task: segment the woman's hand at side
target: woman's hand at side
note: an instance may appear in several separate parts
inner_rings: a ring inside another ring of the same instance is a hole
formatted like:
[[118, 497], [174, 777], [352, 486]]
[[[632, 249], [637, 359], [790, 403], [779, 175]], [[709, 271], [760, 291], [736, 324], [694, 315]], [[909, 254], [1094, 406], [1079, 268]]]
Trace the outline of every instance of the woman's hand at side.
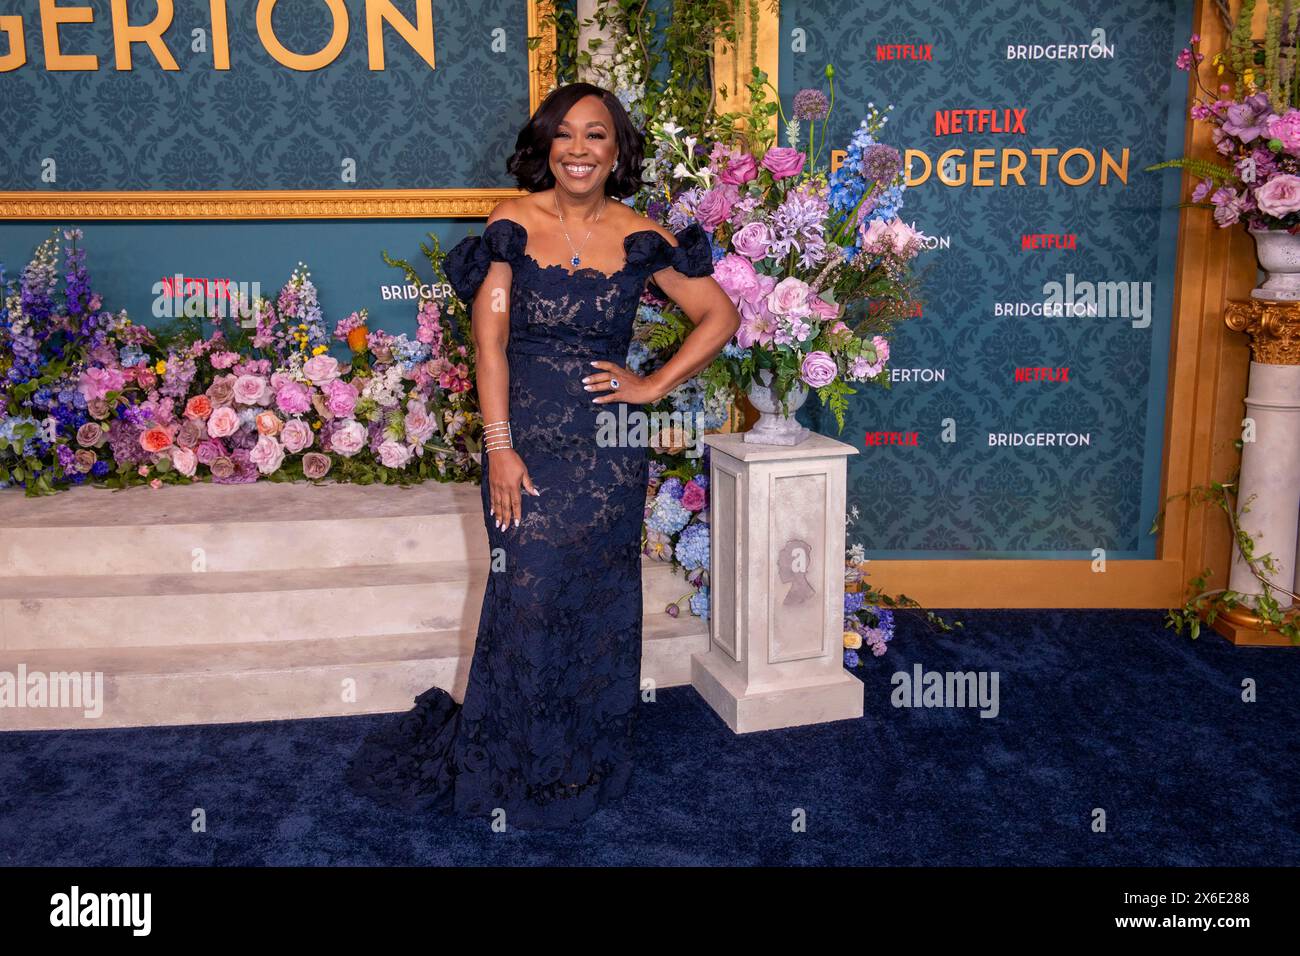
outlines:
[[521, 489], [537, 497], [541, 493], [534, 487], [526, 466], [518, 453], [512, 447], [484, 453], [491, 456], [489, 488], [492, 514], [500, 531], [513, 525], [517, 527], [522, 517], [522, 502]]

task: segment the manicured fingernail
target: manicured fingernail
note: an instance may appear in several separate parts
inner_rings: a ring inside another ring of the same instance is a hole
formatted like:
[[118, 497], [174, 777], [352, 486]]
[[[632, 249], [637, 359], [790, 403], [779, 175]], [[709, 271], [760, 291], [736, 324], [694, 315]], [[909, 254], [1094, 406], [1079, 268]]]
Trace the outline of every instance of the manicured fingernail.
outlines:
[[518, 527], [520, 523], [520, 520], [517, 516], [514, 522], [514, 527]]
[[595, 367], [598, 367], [596, 361], [591, 361], [590, 364]]

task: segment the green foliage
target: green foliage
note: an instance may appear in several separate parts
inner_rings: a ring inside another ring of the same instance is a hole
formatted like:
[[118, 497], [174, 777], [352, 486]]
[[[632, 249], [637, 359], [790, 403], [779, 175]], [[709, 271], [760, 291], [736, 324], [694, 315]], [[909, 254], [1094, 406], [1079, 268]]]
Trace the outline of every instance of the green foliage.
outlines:
[[822, 402], [823, 406], [829, 406], [836, 419], [840, 433], [844, 428], [844, 416], [848, 408], [847, 396], [856, 394], [856, 390], [852, 389], [840, 376], [827, 385], [816, 389], [818, 395]]
[[1144, 171], [1155, 171], [1170, 168], [1186, 169], [1199, 178], [1207, 178], [1217, 183], [1235, 181], [1237, 177], [1236, 171], [1229, 167], [1196, 158], [1186, 157], [1165, 161], [1145, 167]]
[[[1300, 645], [1300, 619], [1291, 608], [1282, 609], [1274, 592], [1280, 591], [1294, 600], [1299, 596], [1269, 580], [1268, 576], [1278, 572], [1277, 562], [1271, 553], [1259, 555], [1253, 537], [1240, 526], [1240, 517], [1248, 512], [1251, 498], [1237, 508], [1239, 469], [1227, 482], [1213, 481], [1207, 486], [1198, 485], [1185, 492], [1167, 497], [1166, 503], [1186, 497], [1190, 505], [1205, 504], [1221, 510], [1228, 520], [1237, 552], [1261, 586], [1262, 594], [1247, 595], [1229, 588], [1208, 590], [1206, 585], [1213, 569], [1206, 568], [1188, 583], [1189, 598], [1182, 607], [1166, 611], [1166, 625], [1180, 634], [1186, 629], [1194, 640], [1199, 636], [1202, 622], [1212, 625], [1221, 610], [1244, 607], [1260, 618], [1262, 631], [1272, 624], [1295, 645]], [[1166, 510], [1163, 506], [1155, 517], [1148, 533], [1157, 534], [1162, 527]], [[1242, 443], [1239, 439], [1235, 444], [1240, 450]]]

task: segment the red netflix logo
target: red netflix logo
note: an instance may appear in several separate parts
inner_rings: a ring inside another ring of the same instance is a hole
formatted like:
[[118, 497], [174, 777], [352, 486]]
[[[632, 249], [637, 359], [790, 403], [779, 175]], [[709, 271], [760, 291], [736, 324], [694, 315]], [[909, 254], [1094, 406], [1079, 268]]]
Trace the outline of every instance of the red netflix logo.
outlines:
[[876, 60], [932, 60], [932, 45], [928, 44], [881, 45], [879, 43], [876, 47]]
[[1077, 234], [1024, 234], [1021, 238], [1021, 250], [1062, 249], [1073, 250], [1077, 248]]
[[1069, 367], [1057, 367], [1053, 368], [1037, 367], [1015, 368], [1014, 375], [1015, 383], [1038, 381], [1069, 382]]
[[915, 432], [899, 432], [877, 431], [875, 432], [865, 432], [864, 447], [874, 447], [890, 445], [919, 446], [919, 434]]
[[1027, 108], [1008, 108], [998, 109], [973, 108], [940, 110], [935, 111], [935, 137], [963, 133], [1027, 134], [1024, 122]]

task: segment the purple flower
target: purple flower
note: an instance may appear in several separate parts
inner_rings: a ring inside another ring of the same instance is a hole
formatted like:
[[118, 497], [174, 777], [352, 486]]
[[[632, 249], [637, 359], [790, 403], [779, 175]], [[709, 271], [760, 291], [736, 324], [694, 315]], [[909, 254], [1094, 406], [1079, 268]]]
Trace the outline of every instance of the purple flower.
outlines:
[[898, 150], [891, 146], [883, 144], [874, 144], [863, 151], [860, 167], [863, 175], [867, 180], [879, 183], [882, 187], [890, 184], [902, 168], [902, 161]]
[[1248, 143], [1265, 134], [1268, 122], [1273, 116], [1266, 93], [1257, 93], [1238, 103], [1234, 103], [1228, 106], [1227, 115], [1222, 125], [1223, 131], [1244, 143]]
[[826, 96], [819, 90], [811, 88], [806, 88], [798, 91], [793, 98], [793, 114], [795, 119], [802, 120], [818, 120], [823, 119], [828, 115], [829, 107]]

